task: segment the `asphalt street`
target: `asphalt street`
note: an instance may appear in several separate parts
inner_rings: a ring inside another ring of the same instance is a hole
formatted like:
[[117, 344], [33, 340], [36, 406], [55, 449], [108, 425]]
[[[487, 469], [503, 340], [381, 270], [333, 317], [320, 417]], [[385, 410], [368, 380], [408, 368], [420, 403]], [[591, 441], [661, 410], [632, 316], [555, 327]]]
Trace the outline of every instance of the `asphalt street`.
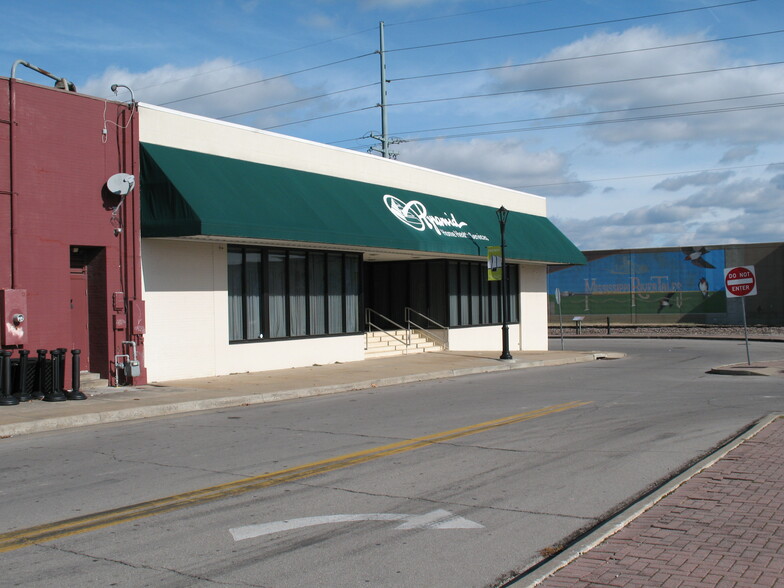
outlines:
[[[566, 340], [566, 347], [625, 352], [625, 359], [453, 378], [312, 398], [4, 439], [0, 444], [2, 487], [2, 532], [21, 532], [40, 525], [38, 544], [6, 549], [4, 577], [13, 585], [50, 586], [55, 576], [59, 586], [294, 586], [490, 586], [540, 560], [548, 548], [587, 527], [768, 414], [784, 410], [782, 379], [707, 374], [712, 367], [745, 360], [743, 341]], [[784, 358], [784, 343], [755, 343], [750, 351], [755, 360]]]

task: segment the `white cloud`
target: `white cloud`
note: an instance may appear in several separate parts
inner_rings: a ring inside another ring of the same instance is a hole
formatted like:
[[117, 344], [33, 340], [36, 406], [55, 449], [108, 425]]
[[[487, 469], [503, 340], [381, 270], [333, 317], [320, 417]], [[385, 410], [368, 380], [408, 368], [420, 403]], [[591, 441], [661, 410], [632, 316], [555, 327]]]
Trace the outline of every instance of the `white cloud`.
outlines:
[[732, 210], [741, 210], [748, 214], [768, 214], [784, 218], [784, 192], [779, 185], [781, 177], [777, 176], [771, 180], [749, 179], [742, 179], [720, 187], [716, 186], [704, 189], [681, 201], [694, 209], [721, 208]]
[[725, 171], [721, 172], [702, 172], [695, 174], [678, 176], [666, 179], [653, 186], [654, 190], [658, 189], [670, 191], [677, 191], [688, 186], [701, 186], [718, 184], [726, 180], [734, 174], [730, 171]]
[[585, 219], [560, 218], [553, 221], [581, 248], [587, 250], [618, 248], [620, 242], [625, 247], [677, 246], [691, 243], [710, 244], [781, 241], [784, 222], [784, 173], [769, 180], [744, 178], [718, 186], [704, 188], [678, 201], [639, 207], [627, 212]]
[[338, 27], [339, 22], [335, 17], [320, 12], [318, 13], [311, 13], [299, 18], [299, 22], [304, 26], [311, 28], [328, 30]]
[[[192, 67], [179, 68], [172, 65], [164, 65], [145, 72], [135, 72], [115, 67], [108, 68], [101, 76], [90, 78], [80, 91], [98, 96], [115, 98], [108, 88], [115, 83], [124, 84], [130, 87], [138, 101], [161, 105], [196, 114], [217, 118], [300, 99], [305, 91], [313, 91], [297, 87], [287, 78], [259, 82], [267, 77], [260, 70], [236, 64], [227, 59], [214, 59]], [[289, 109], [282, 107], [266, 110], [261, 110], [253, 115], [257, 125], [264, 126], [276, 124]], [[237, 87], [233, 90], [214, 92], [229, 87]], [[188, 100], [180, 100], [184, 97], [196, 97]], [[119, 99], [127, 99], [122, 94]]]
[[511, 139], [496, 141], [475, 139], [465, 142], [433, 141], [395, 145], [400, 153], [399, 159], [422, 166], [498, 185], [514, 188], [525, 186], [538, 186], [526, 191], [546, 196], [547, 187], [542, 184], [561, 184], [549, 187], [549, 195], [580, 195], [591, 189], [588, 185], [574, 181], [566, 157], [552, 150], [538, 152], [530, 151], [519, 141]]
[[725, 152], [719, 162], [720, 163], [732, 163], [739, 162], [758, 153], [757, 147], [750, 145], [744, 145], [731, 148]]
[[[635, 123], [602, 124], [585, 128], [594, 139], [609, 143], [632, 141], [647, 143], [722, 140], [738, 143], [779, 140], [784, 130], [784, 117], [774, 115], [778, 110], [769, 108], [728, 111], [719, 116], [700, 112], [777, 102], [774, 98], [711, 101], [715, 99], [779, 92], [782, 66], [769, 66], [707, 73], [712, 70], [743, 66], [751, 63], [728, 56], [726, 44], [709, 43], [649, 51], [644, 48], [681, 44], [705, 39], [706, 35], [672, 36], [654, 27], [635, 27], [620, 33], [598, 33], [557, 49], [542, 57], [543, 61], [627, 51], [620, 55], [565, 61], [504, 70], [496, 74], [499, 92], [508, 90], [585, 85], [538, 93], [544, 105], [552, 105], [550, 111], [557, 114], [624, 109], [628, 112], [598, 115], [590, 121], [636, 118]], [[646, 107], [679, 103], [674, 107], [651, 109]], [[624, 79], [639, 79], [633, 82], [608, 83]], [[672, 76], [689, 72], [706, 72], [701, 74]], [[687, 116], [670, 117], [676, 113], [691, 113]], [[663, 117], [656, 120], [644, 120], [653, 116]]]

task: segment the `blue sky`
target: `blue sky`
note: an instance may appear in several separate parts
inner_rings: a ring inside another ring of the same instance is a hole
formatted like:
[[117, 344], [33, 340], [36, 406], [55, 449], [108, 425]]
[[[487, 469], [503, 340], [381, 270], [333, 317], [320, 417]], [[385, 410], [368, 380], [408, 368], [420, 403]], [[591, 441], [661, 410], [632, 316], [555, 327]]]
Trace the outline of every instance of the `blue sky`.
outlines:
[[[784, 7], [779, 0], [527, 0], [300, 0], [88, 1], [30, 0], [24, 3], [5, 2], [0, 54], [8, 69], [19, 58], [73, 81], [80, 92], [109, 98], [111, 83], [130, 85], [137, 100], [362, 151], [377, 144], [368, 135], [381, 132], [379, 72], [379, 21], [385, 22], [388, 131], [400, 160], [548, 197], [549, 216], [582, 250], [784, 241], [784, 63]], [[49, 85], [47, 78], [21, 67], [18, 78]]]

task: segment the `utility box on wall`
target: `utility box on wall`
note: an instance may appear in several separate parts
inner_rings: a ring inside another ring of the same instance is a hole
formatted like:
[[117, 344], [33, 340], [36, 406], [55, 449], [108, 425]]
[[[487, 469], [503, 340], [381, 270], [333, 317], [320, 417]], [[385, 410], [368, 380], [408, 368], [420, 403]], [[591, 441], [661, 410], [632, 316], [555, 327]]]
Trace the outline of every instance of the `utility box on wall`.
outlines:
[[2, 331], [2, 346], [8, 346], [24, 345], [27, 341], [25, 323], [27, 316], [27, 291], [23, 289], [2, 289], [0, 292], [0, 311], [4, 323], [4, 327]]

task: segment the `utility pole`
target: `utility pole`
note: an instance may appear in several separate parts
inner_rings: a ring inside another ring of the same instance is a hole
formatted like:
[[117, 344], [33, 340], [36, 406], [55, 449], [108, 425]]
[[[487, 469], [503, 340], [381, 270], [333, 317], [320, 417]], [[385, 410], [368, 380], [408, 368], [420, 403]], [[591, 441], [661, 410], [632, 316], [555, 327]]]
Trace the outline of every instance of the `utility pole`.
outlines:
[[387, 93], [386, 86], [387, 81], [386, 76], [385, 48], [384, 33], [384, 21], [379, 21], [380, 48], [379, 53], [380, 57], [381, 93], [381, 100], [380, 104], [382, 121], [381, 140], [381, 151], [384, 158], [390, 158], [389, 147], [389, 143], [387, 127], [387, 121], [386, 98]]
[[390, 145], [403, 142], [399, 139], [390, 139], [387, 126], [387, 85], [385, 51], [384, 28], [384, 21], [379, 21], [379, 30], [380, 48], [378, 52], [380, 56], [380, 75], [381, 101], [378, 105], [381, 110], [382, 128], [380, 136], [373, 132], [368, 133], [364, 138], [372, 138], [380, 143], [380, 147], [374, 146], [369, 147], [367, 152], [373, 152], [380, 153], [383, 158], [397, 159], [397, 153], [390, 150]]

